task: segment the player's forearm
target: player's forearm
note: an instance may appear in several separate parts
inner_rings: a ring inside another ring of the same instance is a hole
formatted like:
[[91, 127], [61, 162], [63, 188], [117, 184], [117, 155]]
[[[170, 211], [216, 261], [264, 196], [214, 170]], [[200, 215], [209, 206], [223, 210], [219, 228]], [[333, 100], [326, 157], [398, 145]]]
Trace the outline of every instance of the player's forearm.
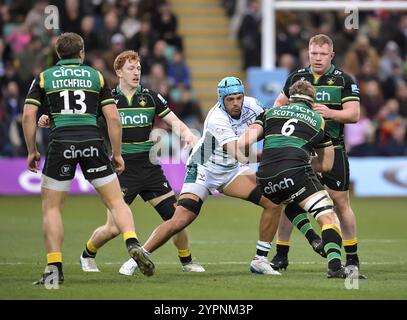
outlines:
[[354, 123], [358, 122], [360, 116], [359, 111], [359, 109], [355, 108], [353, 109], [333, 110], [331, 110], [331, 115], [329, 119], [329, 120], [333, 120], [342, 123]]
[[254, 143], [253, 136], [250, 130], [248, 130], [242, 135], [241, 135], [238, 141], [238, 150], [242, 153], [247, 154], [249, 153], [251, 149], [251, 145]]
[[37, 152], [36, 143], [36, 114], [33, 110], [29, 110], [30, 106], [26, 106], [24, 107], [23, 118], [22, 122], [24, 135], [28, 153], [33, 153]]
[[257, 124], [253, 124], [239, 137], [238, 142], [238, 149], [246, 154], [250, 151], [251, 145], [258, 141], [258, 139], [262, 136], [263, 132], [263, 128], [259, 125]]
[[238, 146], [238, 140], [234, 140], [234, 141], [229, 142], [223, 146], [223, 149], [232, 157], [241, 163], [248, 163], [249, 161], [248, 157], [245, 156], [244, 152], [241, 151]]
[[182, 121], [178, 120], [173, 127], [174, 132], [180, 137], [183, 138], [187, 137], [192, 134], [190, 130]]
[[188, 127], [172, 112], [171, 112], [163, 118], [164, 122], [165, 122], [170, 126], [172, 131], [179, 137], [181, 138], [185, 138], [192, 134]]
[[335, 110], [331, 109], [330, 111], [329, 118], [338, 122], [345, 123], [355, 123], [359, 121], [360, 115], [360, 105], [358, 101], [348, 101], [342, 105], [342, 110]]
[[250, 162], [249, 159], [250, 158], [246, 156], [236, 148], [236, 149], [233, 155], [235, 159], [241, 163], [246, 164]]

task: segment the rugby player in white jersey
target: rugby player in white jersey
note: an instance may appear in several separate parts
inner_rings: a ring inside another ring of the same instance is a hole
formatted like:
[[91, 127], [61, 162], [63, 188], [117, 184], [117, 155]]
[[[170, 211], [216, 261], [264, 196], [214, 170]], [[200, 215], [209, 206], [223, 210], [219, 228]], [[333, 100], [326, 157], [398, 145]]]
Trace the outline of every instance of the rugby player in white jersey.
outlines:
[[[237, 149], [237, 142], [239, 137], [249, 125], [253, 123], [258, 115], [263, 112], [263, 108], [256, 99], [244, 95], [244, 87], [241, 80], [235, 77], [226, 77], [218, 83], [218, 102], [209, 112], [205, 121], [203, 135], [194, 148], [187, 162], [186, 175], [175, 213], [172, 218], [166, 221], [156, 228], [143, 247], [148, 255], [165, 243], [175, 234], [186, 227], [196, 219], [203, 203], [208, 196], [216, 191], [232, 197], [247, 200], [263, 208], [259, 225], [259, 239], [256, 247], [257, 251], [250, 265], [250, 271], [254, 273], [273, 275], [281, 275], [278, 271], [273, 270], [270, 265], [267, 256], [271, 248], [271, 243], [276, 232], [282, 207], [274, 204], [261, 194], [260, 190], [256, 184], [255, 172], [247, 166], [248, 158]], [[124, 269], [134, 264], [134, 260], [130, 259], [123, 265]]]

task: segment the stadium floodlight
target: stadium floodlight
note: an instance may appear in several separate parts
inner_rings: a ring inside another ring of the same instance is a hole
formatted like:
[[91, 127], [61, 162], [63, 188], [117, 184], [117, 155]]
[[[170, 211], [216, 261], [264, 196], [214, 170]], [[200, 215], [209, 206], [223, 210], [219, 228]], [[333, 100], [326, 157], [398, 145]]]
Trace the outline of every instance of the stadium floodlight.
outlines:
[[293, 1], [262, 0], [262, 10], [263, 14], [262, 21], [262, 56], [261, 60], [262, 68], [268, 70], [274, 69], [276, 65], [276, 51], [275, 42], [276, 36], [275, 13], [278, 10], [293, 11], [321, 11], [344, 10], [348, 8], [360, 10], [379, 10], [383, 9], [388, 10], [407, 10], [407, 1], [376, 1], [378, 0], [357, 1]]

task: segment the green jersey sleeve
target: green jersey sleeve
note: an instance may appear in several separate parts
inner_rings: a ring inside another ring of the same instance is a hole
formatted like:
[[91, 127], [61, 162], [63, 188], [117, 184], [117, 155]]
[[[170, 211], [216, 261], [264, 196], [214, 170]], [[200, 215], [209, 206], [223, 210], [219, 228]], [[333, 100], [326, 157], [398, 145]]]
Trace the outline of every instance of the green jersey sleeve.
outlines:
[[[43, 103], [45, 94], [44, 90], [43, 81], [41, 81], [42, 77], [42, 73], [34, 79], [31, 85], [28, 93], [25, 100], [25, 104], [37, 105], [35, 106], [40, 107], [41, 107]], [[42, 83], [42, 88], [41, 86]]]

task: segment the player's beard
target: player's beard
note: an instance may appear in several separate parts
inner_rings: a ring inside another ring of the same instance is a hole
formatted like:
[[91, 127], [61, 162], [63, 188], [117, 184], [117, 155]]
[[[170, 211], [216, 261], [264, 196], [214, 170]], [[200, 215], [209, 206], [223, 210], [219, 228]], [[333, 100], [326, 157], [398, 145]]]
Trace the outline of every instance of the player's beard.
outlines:
[[235, 113], [231, 114], [231, 116], [232, 118], [238, 120], [236, 119], [240, 119], [241, 115], [241, 108], [238, 113]]

